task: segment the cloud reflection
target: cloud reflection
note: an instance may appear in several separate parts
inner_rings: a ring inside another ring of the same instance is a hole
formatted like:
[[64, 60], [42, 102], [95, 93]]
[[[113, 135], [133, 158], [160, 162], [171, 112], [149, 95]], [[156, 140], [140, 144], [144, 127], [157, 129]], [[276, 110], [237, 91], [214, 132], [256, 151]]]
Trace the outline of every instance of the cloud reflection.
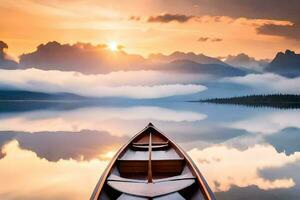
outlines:
[[[153, 120], [178, 122], [185, 121], [197, 121], [205, 119], [207, 115], [191, 111], [177, 110], [166, 108], [151, 106], [135, 106], [133, 107], [92, 107], [79, 109], [68, 111], [42, 111], [30, 112], [17, 115], [7, 116], [0, 118], [0, 130], [25, 131], [29, 132], [50, 131], [77, 131], [85, 129], [96, 130], [106, 130], [114, 134], [118, 134], [118, 132], [114, 132], [113, 126], [107, 130], [107, 125], [105, 121], [120, 119], [125, 120], [140, 120], [149, 121]], [[140, 130], [142, 128], [139, 123]]]
[[295, 127], [300, 128], [300, 124], [299, 122], [300, 116], [300, 112], [297, 110], [284, 110], [278, 111], [280, 110], [273, 110], [275, 111], [265, 112], [244, 120], [233, 122], [229, 125], [231, 128], [235, 128], [247, 130], [249, 132], [255, 133], [270, 134], [274, 133], [286, 128], [291, 127]]
[[62, 159], [66, 160], [70, 159], [79, 160], [104, 159], [110, 159], [108, 152], [114, 152], [124, 143], [130, 138], [122, 136], [123, 137], [113, 136], [106, 132], [95, 131], [87, 130], [83, 130], [79, 132], [39, 132], [35, 133], [17, 132], [6, 132], [4, 131], [0, 132], [0, 151], [2, 148], [2, 157], [6, 156], [5, 155], [3, 149], [4, 145], [14, 140], [18, 141], [19, 145], [21, 149], [28, 150], [32, 151], [36, 153], [38, 157], [48, 159], [46, 160], [56, 162]]
[[[0, 199], [12, 200], [13, 199], [56, 199], [77, 200], [88, 199], [99, 177], [108, 163], [108, 161], [95, 160], [80, 162], [73, 160], [60, 160], [55, 163], [50, 162], [45, 159], [40, 159], [34, 152], [19, 149], [17, 141], [14, 141], [7, 144], [4, 148], [4, 152], [8, 155], [0, 160]], [[79, 183], [82, 187], [77, 187]]]
[[289, 188], [295, 186], [295, 181], [291, 178], [282, 177], [271, 180], [261, 177], [257, 171], [271, 166], [274, 167], [281, 167], [293, 162], [300, 158], [300, 153], [296, 153], [290, 156], [287, 156], [283, 153], [278, 153], [271, 145], [256, 145], [243, 151], [228, 147], [224, 145], [219, 145], [200, 150], [195, 148], [188, 152], [196, 163], [203, 174], [205, 174], [211, 184], [212, 189], [215, 191], [228, 191], [233, 185], [241, 187], [245, 187], [255, 185], [259, 188], [265, 190], [280, 188]]

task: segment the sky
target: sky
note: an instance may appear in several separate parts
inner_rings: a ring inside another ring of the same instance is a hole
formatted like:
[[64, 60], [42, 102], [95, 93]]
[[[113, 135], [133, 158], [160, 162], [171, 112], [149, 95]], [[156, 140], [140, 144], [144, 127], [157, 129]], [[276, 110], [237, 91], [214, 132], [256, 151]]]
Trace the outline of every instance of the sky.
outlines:
[[160, 53], [169, 54], [175, 51], [202, 53], [214, 57], [221, 57], [243, 53], [259, 59], [272, 59], [278, 51], [283, 51], [288, 48], [300, 52], [300, 30], [299, 26], [300, 20], [300, 2], [296, 0], [242, 0], [157, 0], [124, 0], [120, 1], [114, 0], [78, 0], [74, 1], [68, 0], [55, 0], [51, 1], [39, 0], [20, 0], [16, 1], [0, 0], [0, 39], [6, 42], [9, 47], [7, 51], [9, 55], [16, 58], [22, 54], [34, 51], [39, 44], [55, 40], [61, 43], [73, 44], [79, 42], [88, 42], [94, 44], [108, 44], [113, 42], [124, 47], [125, 52], [141, 55], [145, 57], [152, 53]]

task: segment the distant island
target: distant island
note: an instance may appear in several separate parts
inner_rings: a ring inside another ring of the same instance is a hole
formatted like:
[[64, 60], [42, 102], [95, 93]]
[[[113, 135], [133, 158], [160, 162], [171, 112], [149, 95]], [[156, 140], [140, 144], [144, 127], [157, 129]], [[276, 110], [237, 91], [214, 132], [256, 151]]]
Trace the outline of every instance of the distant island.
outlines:
[[293, 108], [300, 108], [300, 95], [288, 94], [271, 94], [269, 95], [253, 95], [234, 97], [220, 98], [206, 99], [198, 101], [199, 102], [213, 103], [220, 104], [226, 104], [241, 105], [257, 107], [265, 107], [286, 108], [286, 109]]
[[88, 98], [82, 96], [71, 93], [50, 93], [40, 92], [21, 90], [0, 90], [0, 101], [49, 101], [54, 100], [52, 101], [65, 100], [83, 100]]

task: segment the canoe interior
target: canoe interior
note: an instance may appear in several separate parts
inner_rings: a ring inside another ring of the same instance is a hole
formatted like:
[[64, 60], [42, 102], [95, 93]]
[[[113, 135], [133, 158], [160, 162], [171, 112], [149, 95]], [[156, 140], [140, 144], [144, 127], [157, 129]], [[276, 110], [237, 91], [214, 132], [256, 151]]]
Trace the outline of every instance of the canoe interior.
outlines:
[[116, 199], [120, 200], [125, 199], [153, 199], [157, 200], [172, 199], [197, 199], [201, 200], [214, 199], [213, 195], [204, 179], [194, 167], [189, 159], [176, 144], [169, 140], [164, 134], [159, 131], [150, 123], [147, 127], [138, 134], [126, 145], [118, 152], [105, 172], [102, 176], [95, 190], [91, 199], [111, 200]]

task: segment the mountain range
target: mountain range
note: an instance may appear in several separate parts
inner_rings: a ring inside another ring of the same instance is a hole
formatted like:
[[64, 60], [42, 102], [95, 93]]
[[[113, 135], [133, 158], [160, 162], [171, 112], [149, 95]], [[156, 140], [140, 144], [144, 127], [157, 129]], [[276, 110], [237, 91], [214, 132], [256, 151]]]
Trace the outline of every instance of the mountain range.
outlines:
[[300, 75], [300, 54], [296, 54], [295, 52], [290, 50], [286, 50], [284, 53], [282, 52], [277, 53], [276, 57], [268, 64], [265, 70], [269, 72], [271, 72], [282, 75], [288, 77], [296, 77]]
[[300, 55], [290, 50], [286, 50], [285, 53], [279, 52], [271, 62], [267, 60], [258, 60], [245, 54], [239, 54], [235, 56], [229, 56], [223, 61], [217, 58], [211, 57], [201, 54], [196, 54], [192, 52], [186, 53], [177, 51], [169, 55], [157, 54], [152, 54], [147, 58], [133, 54], [129, 54], [121, 49], [115, 52], [109, 50], [105, 44], [93, 45], [89, 43], [64, 44], [54, 41], [39, 45], [36, 50], [30, 53], [22, 54], [19, 58], [19, 62], [14, 61], [3, 51], [9, 46], [0, 40], [0, 68], [5, 69], [24, 69], [33, 67], [44, 70], [76, 71], [86, 74], [90, 74], [107, 73], [115, 71], [144, 70], [159, 70], [186, 73], [206, 74], [219, 77], [234, 76], [239, 76], [248, 73], [257, 73], [270, 72], [282, 75], [288, 77], [296, 77], [300, 75]]

